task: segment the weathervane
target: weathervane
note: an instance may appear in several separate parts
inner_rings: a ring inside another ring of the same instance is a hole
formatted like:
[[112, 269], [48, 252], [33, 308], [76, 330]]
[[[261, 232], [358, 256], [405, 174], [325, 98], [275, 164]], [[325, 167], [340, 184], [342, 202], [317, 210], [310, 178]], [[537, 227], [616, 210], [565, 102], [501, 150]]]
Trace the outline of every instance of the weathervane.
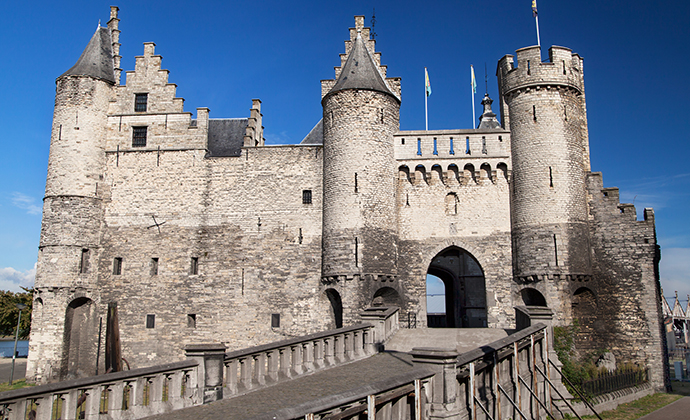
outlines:
[[373, 8], [373, 11], [371, 21], [371, 39], [375, 39], [377, 35], [375, 31], [376, 18], [375, 17], [375, 8]]

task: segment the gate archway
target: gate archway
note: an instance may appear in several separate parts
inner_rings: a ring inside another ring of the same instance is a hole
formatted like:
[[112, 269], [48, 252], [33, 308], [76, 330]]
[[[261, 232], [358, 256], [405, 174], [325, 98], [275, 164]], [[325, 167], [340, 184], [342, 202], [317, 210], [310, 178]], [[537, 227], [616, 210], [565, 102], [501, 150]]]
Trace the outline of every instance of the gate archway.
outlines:
[[482, 269], [475, 257], [464, 249], [456, 247], [448, 247], [435, 256], [429, 266], [427, 274], [438, 277], [443, 283], [445, 291], [445, 314], [439, 315], [445, 319], [429, 320], [429, 314], [427, 314], [429, 326], [443, 326], [451, 328], [478, 328], [487, 327], [486, 291], [484, 274]]

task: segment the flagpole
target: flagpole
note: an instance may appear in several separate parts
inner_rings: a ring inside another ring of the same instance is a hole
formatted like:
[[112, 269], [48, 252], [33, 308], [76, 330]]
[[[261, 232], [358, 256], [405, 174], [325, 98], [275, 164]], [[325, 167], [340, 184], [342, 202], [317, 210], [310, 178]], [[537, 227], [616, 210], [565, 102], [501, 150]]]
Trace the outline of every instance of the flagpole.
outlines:
[[430, 94], [430, 85], [429, 81], [427, 68], [425, 66], [425, 95], [424, 93], [425, 99], [425, 131], [428, 131], [428, 97]]
[[475, 129], [475, 123], [476, 119], [475, 112], [475, 85], [476, 83], [474, 73], [473, 65], [471, 65], [471, 79], [472, 101], [472, 121], [471, 128]]
[[538, 16], [537, 5], [536, 0], [532, 0], [532, 8], [533, 16], [535, 19], [536, 28], [537, 36], [537, 43], [540, 48], [540, 38], [539, 29]]

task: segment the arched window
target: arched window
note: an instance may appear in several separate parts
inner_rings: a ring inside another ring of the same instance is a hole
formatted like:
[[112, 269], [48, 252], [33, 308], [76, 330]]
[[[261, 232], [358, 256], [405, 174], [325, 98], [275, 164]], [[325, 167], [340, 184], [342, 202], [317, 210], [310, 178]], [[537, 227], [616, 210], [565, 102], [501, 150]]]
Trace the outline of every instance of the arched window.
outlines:
[[452, 192], [447, 194], [445, 200], [445, 204], [446, 214], [449, 215], [457, 215], [458, 211], [458, 199], [456, 194]]

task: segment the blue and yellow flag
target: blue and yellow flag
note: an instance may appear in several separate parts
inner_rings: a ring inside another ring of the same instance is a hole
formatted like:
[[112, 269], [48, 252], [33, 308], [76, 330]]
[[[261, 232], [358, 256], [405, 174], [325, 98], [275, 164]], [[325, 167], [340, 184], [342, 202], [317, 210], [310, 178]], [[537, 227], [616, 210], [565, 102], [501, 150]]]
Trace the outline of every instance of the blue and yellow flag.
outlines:
[[537, 7], [536, 0], [532, 0], [532, 7], [533, 17], [537, 17], [538, 13], [537, 11]]
[[475, 74], [474, 69], [472, 64], [471, 66], [471, 80], [472, 90], [476, 95], [476, 89], [477, 85], [475, 77]]
[[427, 97], [431, 95], [431, 88], [427, 69], [425, 66], [425, 89], [426, 95]]

